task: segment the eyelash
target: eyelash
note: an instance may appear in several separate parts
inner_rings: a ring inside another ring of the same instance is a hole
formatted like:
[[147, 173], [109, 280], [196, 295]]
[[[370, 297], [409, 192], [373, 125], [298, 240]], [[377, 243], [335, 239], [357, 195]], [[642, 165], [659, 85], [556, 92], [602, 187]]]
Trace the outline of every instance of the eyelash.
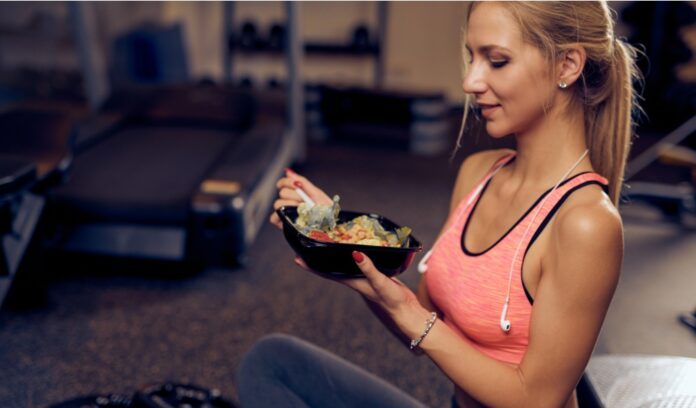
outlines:
[[[490, 62], [491, 66], [495, 69], [498, 69], [504, 67], [508, 62], [508, 60], [490, 60]], [[469, 64], [472, 64], [473, 62], [473, 57], [469, 59]]]

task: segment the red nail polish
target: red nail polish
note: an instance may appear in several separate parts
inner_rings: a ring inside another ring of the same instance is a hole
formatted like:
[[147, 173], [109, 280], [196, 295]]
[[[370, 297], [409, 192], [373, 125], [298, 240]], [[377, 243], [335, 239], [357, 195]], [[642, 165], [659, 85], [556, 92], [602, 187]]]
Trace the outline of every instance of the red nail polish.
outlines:
[[285, 172], [289, 174], [294, 174], [292, 175], [296, 174], [291, 168], [285, 168]]
[[294, 181], [294, 186], [298, 188], [302, 188], [303, 186], [302, 182], [298, 181]]
[[364, 255], [360, 252], [356, 251], [353, 251], [352, 254], [353, 259], [358, 263], [362, 263], [364, 259]]

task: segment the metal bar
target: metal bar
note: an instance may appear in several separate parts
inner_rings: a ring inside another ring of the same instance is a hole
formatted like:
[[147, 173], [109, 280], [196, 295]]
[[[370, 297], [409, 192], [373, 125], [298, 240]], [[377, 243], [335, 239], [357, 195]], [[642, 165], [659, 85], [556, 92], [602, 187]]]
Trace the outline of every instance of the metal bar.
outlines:
[[288, 33], [287, 42], [288, 105], [288, 120], [290, 124], [290, 134], [295, 142], [295, 159], [300, 162], [304, 161], [306, 157], [306, 149], [304, 92], [304, 88], [302, 76], [302, 64], [304, 51], [299, 31], [301, 25], [300, 16], [301, 2], [285, 1]]
[[231, 47], [230, 41], [233, 37], [234, 29], [234, 17], [235, 5], [233, 1], [225, 1], [223, 4], [223, 72], [225, 83], [232, 83], [233, 79], [233, 51]]
[[696, 114], [676, 129], [663, 138], [657, 143], [646, 150], [627, 164], [627, 168], [625, 174], [625, 179], [628, 180], [657, 159], [661, 149], [662, 149], [666, 146], [676, 145], [691, 135], [696, 131]]
[[377, 37], [376, 41], [378, 46], [378, 52], [375, 58], [374, 65], [374, 86], [379, 89], [384, 85], [385, 61], [387, 32], [388, 10], [389, 5], [388, 1], [379, 1], [376, 3], [377, 9]]
[[92, 110], [96, 110], [106, 98], [109, 92], [109, 85], [107, 77], [104, 55], [99, 46], [95, 16], [94, 4], [89, 2], [76, 1], [72, 1], [68, 3], [68, 9], [71, 21], [75, 30], [75, 37], [78, 48], [80, 65], [82, 69], [85, 92]]

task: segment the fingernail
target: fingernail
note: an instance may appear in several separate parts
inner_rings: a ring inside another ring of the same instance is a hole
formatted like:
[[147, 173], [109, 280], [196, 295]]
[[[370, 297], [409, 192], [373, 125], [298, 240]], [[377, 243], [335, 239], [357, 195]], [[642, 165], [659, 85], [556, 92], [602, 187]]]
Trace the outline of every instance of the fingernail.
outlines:
[[360, 252], [356, 251], [353, 251], [352, 254], [353, 259], [358, 263], [362, 263], [364, 259], [364, 255]]
[[289, 174], [294, 174], [292, 175], [296, 174], [291, 168], [287, 167], [285, 168], [285, 172]]
[[298, 181], [294, 181], [294, 186], [298, 188], [302, 188], [303, 186], [302, 182]]

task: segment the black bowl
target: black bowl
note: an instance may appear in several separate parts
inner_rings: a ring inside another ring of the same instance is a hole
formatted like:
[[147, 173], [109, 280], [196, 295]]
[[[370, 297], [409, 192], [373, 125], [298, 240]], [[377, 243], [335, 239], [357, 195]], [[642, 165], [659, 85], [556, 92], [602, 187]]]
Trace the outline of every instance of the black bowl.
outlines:
[[[281, 207], [276, 211], [282, 221], [285, 238], [301, 259], [314, 271], [336, 277], [342, 277], [347, 278], [364, 276], [352, 258], [352, 251], [359, 251], [365, 254], [371, 259], [378, 270], [388, 276], [398, 275], [407, 269], [413, 261], [416, 253], [422, 251], [422, 245], [412, 234], [409, 238], [407, 244], [403, 248], [324, 242], [307, 237], [294, 227], [294, 221], [297, 217], [297, 207]], [[386, 218], [379, 215], [348, 211], [341, 211], [338, 216], [338, 223], [348, 222], [356, 217], [363, 215], [376, 219], [386, 230], [393, 231], [401, 227]]]

